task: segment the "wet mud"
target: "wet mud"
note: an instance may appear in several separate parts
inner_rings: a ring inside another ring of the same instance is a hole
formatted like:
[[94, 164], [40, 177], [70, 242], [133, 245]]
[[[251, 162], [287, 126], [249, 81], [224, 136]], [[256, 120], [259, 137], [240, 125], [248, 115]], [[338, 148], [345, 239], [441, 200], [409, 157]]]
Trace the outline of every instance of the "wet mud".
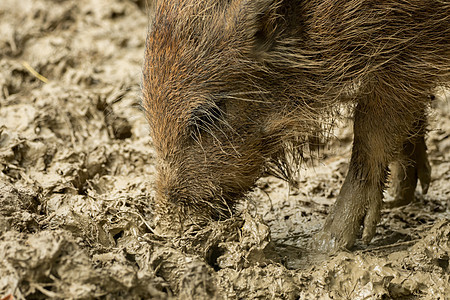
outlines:
[[[147, 123], [139, 106], [141, 71], [148, 20], [145, 1], [109, 0], [52, 1], [46, 0], [1, 0], [0, 9], [0, 299], [351, 299], [450, 299], [450, 93], [438, 90], [430, 114], [430, 125], [427, 140], [432, 168], [432, 184], [426, 196], [416, 191], [416, 200], [408, 206], [383, 210], [375, 239], [369, 246], [357, 244], [352, 251], [343, 251], [327, 256], [312, 252], [310, 245], [313, 235], [320, 229], [344, 179], [351, 148], [351, 119], [344, 119], [334, 132], [334, 137], [321, 153], [322, 159], [304, 162], [296, 188], [272, 177], [261, 178], [253, 192], [239, 204], [238, 211], [231, 219], [188, 231], [182, 238], [173, 238], [155, 230], [152, 202], [154, 195], [155, 157]], [[393, 199], [386, 193], [386, 201]]]

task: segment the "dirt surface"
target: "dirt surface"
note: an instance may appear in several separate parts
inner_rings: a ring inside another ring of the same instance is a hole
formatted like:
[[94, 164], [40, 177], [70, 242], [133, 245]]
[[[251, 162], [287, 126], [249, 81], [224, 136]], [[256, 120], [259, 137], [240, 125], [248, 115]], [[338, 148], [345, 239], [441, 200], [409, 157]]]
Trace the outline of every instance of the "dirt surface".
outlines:
[[376, 237], [369, 247], [358, 244], [352, 252], [342, 251], [329, 257], [312, 252], [309, 247], [312, 237], [321, 227], [331, 204], [335, 200], [346, 173], [351, 144], [351, 120], [343, 120], [333, 139], [322, 153], [323, 159], [313, 164], [306, 161], [296, 189], [273, 177], [260, 179], [256, 189], [239, 206], [237, 216], [201, 229], [193, 229], [180, 239], [161, 236], [154, 230], [152, 206], [155, 157], [147, 123], [139, 106], [141, 70], [148, 19], [144, 1], [114, 0], [47, 1], [43, 0], [1, 0], [0, 9], [0, 299], [167, 299], [250, 299], [450, 299], [450, 208], [450, 94], [440, 91], [430, 113], [430, 130], [427, 140], [433, 170], [431, 188], [426, 196], [417, 191], [416, 202], [404, 207], [383, 210]]

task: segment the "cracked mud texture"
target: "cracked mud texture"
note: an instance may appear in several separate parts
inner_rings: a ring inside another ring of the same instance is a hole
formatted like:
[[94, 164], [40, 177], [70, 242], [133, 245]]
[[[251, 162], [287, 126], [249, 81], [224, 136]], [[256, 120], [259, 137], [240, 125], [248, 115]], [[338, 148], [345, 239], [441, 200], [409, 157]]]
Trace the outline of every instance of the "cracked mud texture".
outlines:
[[297, 299], [450, 299], [450, 209], [450, 93], [440, 90], [430, 112], [430, 131], [427, 139], [432, 167], [432, 183], [427, 196], [417, 192], [415, 202], [405, 207], [383, 210], [375, 239], [368, 248], [358, 244], [352, 252], [339, 252], [329, 257], [312, 252], [308, 246], [314, 233], [320, 229], [344, 179], [351, 148], [351, 120], [344, 120], [321, 155], [322, 159], [314, 163], [306, 162], [300, 173], [299, 186], [289, 188], [286, 183], [272, 177], [262, 178], [253, 192], [239, 206], [239, 213], [231, 219], [189, 232], [182, 238], [165, 237], [154, 232], [152, 206], [155, 157], [147, 123], [139, 107], [141, 71], [148, 20], [145, 1], [115, 0], [46, 1], [42, 0], [1, 0], [0, 8], [0, 299]]

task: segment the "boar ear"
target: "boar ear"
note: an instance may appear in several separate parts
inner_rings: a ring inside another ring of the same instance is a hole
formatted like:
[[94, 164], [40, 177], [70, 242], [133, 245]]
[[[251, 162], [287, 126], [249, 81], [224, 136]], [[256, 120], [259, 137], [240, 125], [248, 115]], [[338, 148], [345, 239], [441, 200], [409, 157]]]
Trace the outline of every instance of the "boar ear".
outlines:
[[244, 30], [248, 30], [248, 33], [254, 41], [254, 49], [258, 53], [268, 51], [274, 43], [277, 36], [281, 29], [280, 25], [283, 20], [279, 13], [282, 1], [278, 0], [249, 0], [245, 1], [241, 1], [241, 10], [245, 15], [245, 19], [242, 25], [245, 26]]

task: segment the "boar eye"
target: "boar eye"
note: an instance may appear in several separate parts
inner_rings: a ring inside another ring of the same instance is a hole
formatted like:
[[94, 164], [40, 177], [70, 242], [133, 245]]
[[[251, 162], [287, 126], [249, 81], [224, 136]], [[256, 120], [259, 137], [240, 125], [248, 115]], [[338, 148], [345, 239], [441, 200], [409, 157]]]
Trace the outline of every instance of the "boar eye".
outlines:
[[195, 132], [208, 131], [215, 127], [217, 128], [223, 121], [225, 113], [225, 106], [223, 101], [218, 101], [218, 102], [210, 104], [200, 106], [194, 109], [191, 114], [190, 119], [190, 124], [193, 128]]

